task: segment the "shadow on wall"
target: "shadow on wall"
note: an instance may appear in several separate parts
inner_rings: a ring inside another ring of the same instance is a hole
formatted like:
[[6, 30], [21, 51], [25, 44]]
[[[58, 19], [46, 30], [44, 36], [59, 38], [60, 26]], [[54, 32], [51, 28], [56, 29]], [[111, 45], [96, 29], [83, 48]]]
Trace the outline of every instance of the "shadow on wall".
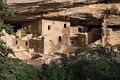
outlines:
[[120, 0], [108, 0], [109, 3], [120, 3]]
[[103, 38], [102, 37], [101, 30], [102, 32], [101, 28], [93, 28], [89, 31], [91, 32], [88, 32], [88, 44], [89, 44], [96, 41]]

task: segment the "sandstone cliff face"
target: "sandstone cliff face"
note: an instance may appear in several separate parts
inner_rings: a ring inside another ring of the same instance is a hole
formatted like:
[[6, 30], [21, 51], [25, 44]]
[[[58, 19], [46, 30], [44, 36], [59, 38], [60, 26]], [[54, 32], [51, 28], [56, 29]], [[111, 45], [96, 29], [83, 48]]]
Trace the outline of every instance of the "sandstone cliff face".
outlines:
[[[14, 0], [7, 0], [7, 1], [11, 7], [15, 12], [16, 14], [15, 16], [11, 18], [12, 17], [7, 17], [7, 20], [5, 17], [4, 19], [8, 21], [24, 21], [31, 20], [35, 19], [42, 18], [63, 19], [71, 20], [72, 19], [87, 20], [87, 22], [91, 21], [91, 23], [95, 23], [97, 19], [101, 19], [102, 16], [104, 11], [111, 8], [113, 5], [117, 7], [118, 9], [118, 13], [110, 17], [114, 18], [112, 19], [116, 18], [116, 16], [119, 20], [120, 14], [119, 16], [120, 8], [120, 1], [118, 0], [106, 0], [108, 1], [104, 0], [16, 0], [18, 1]], [[115, 20], [111, 20], [113, 21]], [[98, 24], [97, 22], [96, 24]]]
[[8, 3], [26, 3], [39, 2], [46, 2], [44, 3], [48, 2], [52, 3], [53, 2], [84, 2], [89, 3], [98, 2], [102, 2], [106, 0], [7, 0]]
[[[69, 21], [74, 24], [77, 24], [78, 26], [78, 23], [83, 26], [95, 26], [99, 27], [102, 26], [102, 22], [106, 22], [105, 24], [109, 26], [113, 26], [114, 28], [114, 24], [116, 26], [120, 26], [120, 0], [86, 0], [16, 0], [7, 0], [11, 8], [15, 11], [16, 15], [13, 17], [4, 17], [4, 20], [14, 22], [23, 22], [38, 19], [43, 18], [52, 19], [65, 20]], [[104, 20], [104, 16], [108, 17]], [[106, 12], [107, 11], [109, 12]]]
[[[92, 27], [91, 31], [87, 31], [87, 34], [90, 38], [91, 39], [87, 42], [94, 42], [102, 37], [101, 34], [102, 31], [100, 31], [101, 30], [102, 22], [107, 25], [104, 26], [113, 26], [112, 27], [112, 28], [110, 27], [110, 34], [107, 36], [108, 40], [107, 42], [112, 45], [117, 45], [115, 44], [119, 43], [119, 31], [115, 30], [114, 26], [119, 27], [120, 27], [120, 0], [114, 0], [116, 1], [110, 0], [16, 0], [7, 0], [8, 3], [15, 13], [15, 16], [11, 17], [3, 17], [3, 19], [7, 22], [9, 22], [13, 24], [19, 24], [17, 25], [24, 23], [28, 21], [33, 21], [37, 19], [52, 19], [70, 21], [75, 27], [75, 25], [85, 27], [85, 25], [88, 29], [88, 27]], [[98, 35], [98, 31], [101, 37], [98, 38], [97, 33]], [[105, 15], [105, 20], [103, 19]], [[95, 36], [97, 37], [97, 39], [95, 39]], [[77, 27], [76, 29], [78, 30]], [[99, 29], [97, 28], [100, 28], [100, 30]], [[53, 35], [52, 36], [53, 38]], [[100, 44], [100, 41], [99, 42]]]

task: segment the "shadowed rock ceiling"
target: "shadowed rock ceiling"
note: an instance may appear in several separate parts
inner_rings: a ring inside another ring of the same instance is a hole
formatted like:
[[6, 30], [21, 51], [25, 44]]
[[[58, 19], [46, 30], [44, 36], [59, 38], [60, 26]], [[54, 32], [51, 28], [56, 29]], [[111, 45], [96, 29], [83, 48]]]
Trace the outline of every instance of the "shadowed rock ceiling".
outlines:
[[[75, 19], [88, 21], [92, 21], [93, 23], [100, 19], [102, 15], [103, 11], [107, 10], [105, 9], [110, 9], [114, 4], [118, 9], [118, 11], [113, 15], [112, 13], [111, 16], [109, 16], [113, 21], [110, 23], [115, 24], [116, 20], [117, 21], [117, 25], [118, 23], [119, 18], [120, 20], [119, 16], [120, 18], [119, 10], [120, 12], [120, 0], [113, 0], [115, 1], [111, 0], [108, 1], [104, 0], [59, 0], [61, 1], [57, 0], [33, 0], [35, 1], [31, 0], [28, 0], [28, 3], [27, 0], [24, 0], [23, 2], [20, 0], [18, 0], [18, 3], [15, 3], [14, 0], [12, 4], [9, 4], [11, 8], [12, 8], [15, 13], [15, 16], [13, 17], [2, 17], [7, 21], [25, 21], [37, 19], [42, 18], [56, 19], [71, 20], [71, 19], [73, 20]], [[115, 20], [113, 20], [114, 18]], [[25, 1], [27, 2], [24, 2]]]

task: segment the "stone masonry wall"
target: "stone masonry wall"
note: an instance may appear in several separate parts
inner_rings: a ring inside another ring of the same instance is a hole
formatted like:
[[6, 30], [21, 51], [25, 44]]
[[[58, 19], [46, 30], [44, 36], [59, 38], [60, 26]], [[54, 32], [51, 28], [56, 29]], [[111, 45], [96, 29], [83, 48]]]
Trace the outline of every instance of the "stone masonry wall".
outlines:
[[47, 20], [42, 20], [42, 34], [44, 37], [44, 53], [47, 54], [51, 54], [55, 52], [62, 52], [63, 53], [68, 47], [70, 43], [69, 44], [70, 40], [69, 42], [70, 38], [69, 40], [70, 36], [70, 23], [68, 22], [59, 21]]

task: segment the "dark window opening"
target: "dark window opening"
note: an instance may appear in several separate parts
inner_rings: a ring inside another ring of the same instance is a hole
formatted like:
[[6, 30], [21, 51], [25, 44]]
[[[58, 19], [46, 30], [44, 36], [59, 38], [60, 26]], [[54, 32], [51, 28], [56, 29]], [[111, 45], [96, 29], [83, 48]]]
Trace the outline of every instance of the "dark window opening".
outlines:
[[61, 42], [62, 38], [61, 40], [61, 36], [59, 36], [59, 42]]
[[80, 28], [78, 28], [78, 32], [82, 32], [82, 29]]
[[67, 24], [64, 24], [64, 28], [68, 27], [67, 26]]
[[27, 25], [26, 29], [28, 30], [29, 29]]
[[28, 46], [28, 42], [27, 41], [25, 42], [26, 46]]
[[49, 26], [48, 24], [48, 30], [52, 29], [51, 28], [50, 24]]
[[16, 44], [18, 44], [18, 41], [16, 39]]
[[93, 26], [89, 26], [88, 28], [88, 32], [90, 32], [94, 27]]
[[71, 44], [73, 44], [73, 41], [71, 41]]

